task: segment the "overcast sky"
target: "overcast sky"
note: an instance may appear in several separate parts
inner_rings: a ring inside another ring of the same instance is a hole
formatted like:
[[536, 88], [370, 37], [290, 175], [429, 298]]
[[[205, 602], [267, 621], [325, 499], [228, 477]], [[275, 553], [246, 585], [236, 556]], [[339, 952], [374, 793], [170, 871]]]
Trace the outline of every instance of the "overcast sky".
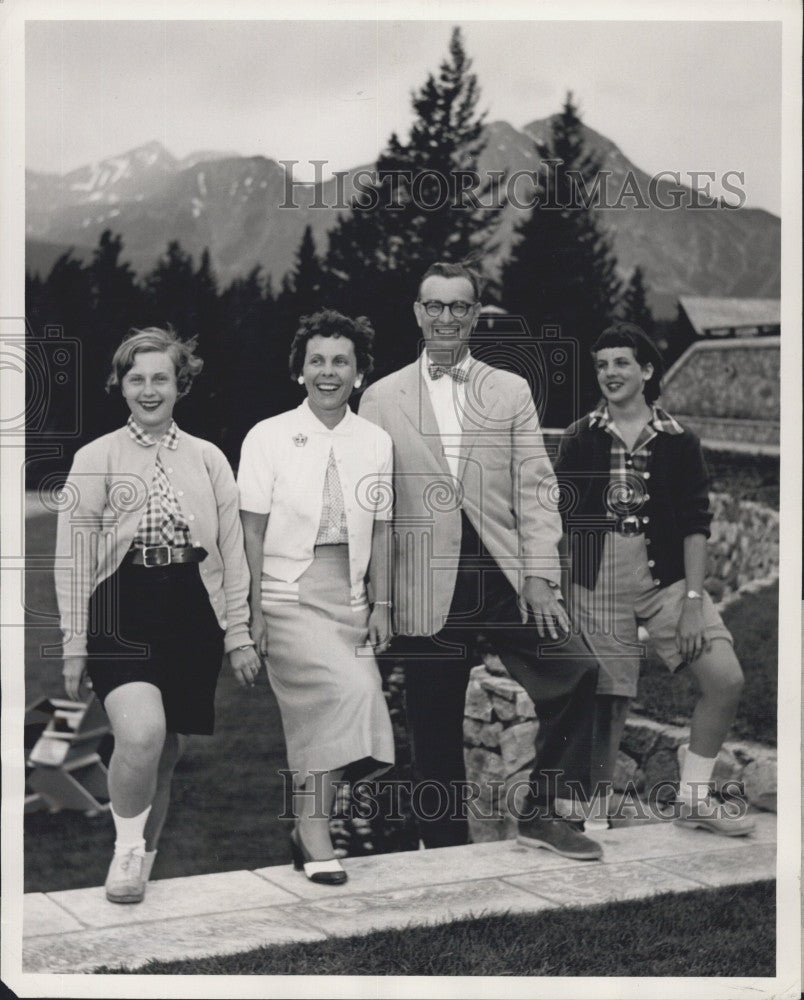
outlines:
[[[26, 123], [27, 167], [58, 174], [156, 139], [179, 158], [197, 150], [218, 150], [283, 159], [326, 159], [335, 170], [373, 161], [394, 129], [404, 136], [411, 121], [410, 94], [445, 57], [453, 21], [240, 21], [28, 21], [26, 28]], [[614, 141], [634, 164], [652, 174], [662, 170], [744, 172], [748, 205], [780, 213], [781, 27], [775, 23], [471, 21], [461, 25], [490, 120], [504, 119], [517, 128], [559, 110], [566, 90], [573, 89], [585, 122]], [[299, 167], [296, 177], [313, 176]]]

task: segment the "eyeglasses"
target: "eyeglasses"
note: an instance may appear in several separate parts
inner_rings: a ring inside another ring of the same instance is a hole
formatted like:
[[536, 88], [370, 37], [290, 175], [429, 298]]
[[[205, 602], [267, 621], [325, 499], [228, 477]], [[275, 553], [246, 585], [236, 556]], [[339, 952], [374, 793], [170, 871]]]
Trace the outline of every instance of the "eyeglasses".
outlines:
[[460, 300], [449, 303], [444, 303], [437, 300], [430, 300], [422, 303], [421, 304], [427, 315], [432, 318], [440, 316], [446, 307], [453, 317], [457, 319], [465, 318], [476, 303], [470, 303]]

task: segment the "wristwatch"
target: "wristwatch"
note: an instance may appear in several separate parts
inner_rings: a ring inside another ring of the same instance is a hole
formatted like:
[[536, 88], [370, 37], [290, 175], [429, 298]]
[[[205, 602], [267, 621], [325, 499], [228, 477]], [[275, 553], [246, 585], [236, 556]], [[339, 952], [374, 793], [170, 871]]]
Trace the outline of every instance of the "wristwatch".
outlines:
[[687, 590], [686, 597], [689, 599], [702, 599], [703, 594], [693, 589]]

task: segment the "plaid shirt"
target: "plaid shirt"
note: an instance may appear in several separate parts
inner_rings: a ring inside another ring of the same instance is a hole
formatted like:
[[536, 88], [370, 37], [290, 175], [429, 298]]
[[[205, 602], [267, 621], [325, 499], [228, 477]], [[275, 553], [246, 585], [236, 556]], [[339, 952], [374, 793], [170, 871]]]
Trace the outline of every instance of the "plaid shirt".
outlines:
[[648, 468], [653, 442], [658, 433], [683, 434], [683, 429], [672, 416], [655, 404], [651, 407], [652, 415], [640, 433], [630, 453], [624, 442], [608, 409], [607, 403], [604, 399], [590, 417], [588, 426], [605, 430], [611, 437], [610, 464], [610, 480], [606, 495], [607, 516], [614, 518], [637, 513], [649, 498], [648, 483], [650, 476]]
[[333, 452], [331, 448], [329, 456], [323, 492], [322, 509], [318, 532], [315, 542], [316, 545], [348, 543], [348, 533], [342, 489]]
[[[181, 511], [179, 503], [161, 460], [161, 456], [157, 454], [154, 476], [149, 492], [144, 512], [132, 543], [135, 548], [166, 544], [177, 548], [190, 546], [190, 533]], [[174, 420], [160, 442], [136, 423], [133, 416], [129, 416], [126, 427], [132, 439], [144, 447], [163, 447], [175, 451], [178, 446], [178, 429]]]

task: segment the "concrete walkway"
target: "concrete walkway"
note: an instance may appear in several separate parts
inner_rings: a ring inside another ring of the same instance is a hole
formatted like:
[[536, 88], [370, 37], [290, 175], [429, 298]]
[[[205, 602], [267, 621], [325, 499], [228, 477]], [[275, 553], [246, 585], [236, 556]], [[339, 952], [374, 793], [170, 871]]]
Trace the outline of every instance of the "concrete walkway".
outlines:
[[568, 906], [586, 905], [775, 878], [776, 814], [759, 813], [755, 832], [748, 838], [725, 838], [664, 822], [618, 828], [595, 836], [604, 847], [604, 862], [573, 862], [546, 850], [521, 847], [513, 840], [344, 860], [350, 881], [340, 888], [312, 884], [288, 865], [259, 869], [152, 881], [141, 905], [108, 904], [101, 887], [24, 896], [23, 971], [27, 973], [88, 973], [102, 964], [135, 968], [151, 959], [170, 960], [246, 951], [259, 946], [312, 940], [503, 912], [534, 912]]

